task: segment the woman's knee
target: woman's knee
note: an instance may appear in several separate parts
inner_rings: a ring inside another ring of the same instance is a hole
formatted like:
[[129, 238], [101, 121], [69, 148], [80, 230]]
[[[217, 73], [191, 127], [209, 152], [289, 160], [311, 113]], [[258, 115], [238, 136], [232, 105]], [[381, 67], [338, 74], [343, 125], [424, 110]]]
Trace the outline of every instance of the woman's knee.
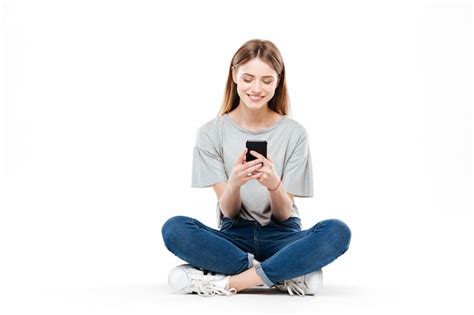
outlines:
[[163, 224], [162, 229], [162, 233], [163, 241], [168, 248], [171, 243], [175, 243], [179, 238], [180, 232], [187, 222], [191, 222], [192, 218], [184, 216], [174, 216], [170, 218]]
[[342, 221], [338, 219], [330, 219], [323, 221], [327, 229], [331, 236], [333, 236], [338, 245], [340, 246], [343, 253], [348, 250], [351, 238], [351, 231], [347, 224]]

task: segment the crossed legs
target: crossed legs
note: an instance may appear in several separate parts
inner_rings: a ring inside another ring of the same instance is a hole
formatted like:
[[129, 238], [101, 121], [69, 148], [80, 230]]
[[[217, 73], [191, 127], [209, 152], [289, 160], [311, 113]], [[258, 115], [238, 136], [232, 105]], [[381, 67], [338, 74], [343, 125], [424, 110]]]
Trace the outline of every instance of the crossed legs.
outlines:
[[229, 287], [240, 291], [263, 283], [270, 287], [281, 281], [286, 280], [306, 274], [319, 269], [328, 264], [348, 250], [351, 236], [350, 230], [342, 221], [333, 219], [321, 221], [310, 229], [298, 232], [297, 240], [279, 250], [279, 251], [256, 267], [251, 251], [250, 245], [243, 244], [239, 247], [233, 243], [231, 238], [223, 232], [208, 227], [197, 220], [182, 216], [176, 216], [171, 218], [164, 224], [162, 229], [163, 239], [168, 250], [185, 261], [194, 266], [219, 273], [231, 275], [229, 281]]

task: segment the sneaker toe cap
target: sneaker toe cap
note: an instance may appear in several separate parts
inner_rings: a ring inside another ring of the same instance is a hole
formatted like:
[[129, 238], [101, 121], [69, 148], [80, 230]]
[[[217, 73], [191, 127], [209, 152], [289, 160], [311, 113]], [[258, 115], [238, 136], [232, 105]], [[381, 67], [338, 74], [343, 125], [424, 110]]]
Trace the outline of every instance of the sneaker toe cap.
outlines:
[[186, 288], [188, 284], [188, 278], [186, 272], [182, 269], [184, 268], [177, 267], [170, 271], [170, 272], [168, 276], [168, 282], [173, 291], [184, 291]]

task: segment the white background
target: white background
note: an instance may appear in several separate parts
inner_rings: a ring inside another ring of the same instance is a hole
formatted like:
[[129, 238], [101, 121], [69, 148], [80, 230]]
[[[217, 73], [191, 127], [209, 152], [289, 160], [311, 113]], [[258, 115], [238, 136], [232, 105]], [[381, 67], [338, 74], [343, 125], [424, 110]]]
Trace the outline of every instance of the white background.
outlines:
[[[471, 314], [474, 310], [468, 299], [473, 297], [472, 122], [472, 1], [246, 1], [11, 1], [1, 1], [0, 207], [0, 309], [2, 313], [145, 313], [156, 314], [166, 308], [189, 311], [292, 312], [304, 311], [399, 314], [406, 311]], [[262, 293], [210, 299], [172, 294], [166, 285], [168, 270], [183, 262], [164, 249], [160, 228], [171, 215], [188, 215], [214, 227], [215, 196], [212, 189], [190, 189], [192, 154], [197, 128], [217, 115], [223, 96], [228, 67], [235, 51], [246, 41], [253, 38], [271, 39], [280, 49], [285, 62], [293, 117], [308, 129], [313, 159], [315, 198], [297, 199], [305, 229], [325, 218], [340, 218], [352, 228], [353, 236], [349, 252], [325, 268], [326, 292], [316, 297], [299, 299]]]

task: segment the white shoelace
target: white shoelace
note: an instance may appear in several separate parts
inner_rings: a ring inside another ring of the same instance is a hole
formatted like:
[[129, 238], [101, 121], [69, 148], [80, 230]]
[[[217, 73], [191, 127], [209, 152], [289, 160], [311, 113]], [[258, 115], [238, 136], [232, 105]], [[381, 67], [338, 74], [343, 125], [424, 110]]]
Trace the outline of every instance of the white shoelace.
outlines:
[[223, 288], [215, 285], [214, 281], [202, 278], [202, 276], [199, 276], [193, 279], [192, 279], [189, 285], [190, 289], [194, 292], [198, 293], [199, 296], [208, 297], [217, 295], [228, 296], [234, 295], [238, 292], [234, 288], [228, 289]]
[[296, 294], [296, 295], [303, 296], [305, 295], [304, 284], [301, 280], [302, 279], [297, 278], [296, 280], [285, 280], [283, 283], [289, 294], [292, 296]]

